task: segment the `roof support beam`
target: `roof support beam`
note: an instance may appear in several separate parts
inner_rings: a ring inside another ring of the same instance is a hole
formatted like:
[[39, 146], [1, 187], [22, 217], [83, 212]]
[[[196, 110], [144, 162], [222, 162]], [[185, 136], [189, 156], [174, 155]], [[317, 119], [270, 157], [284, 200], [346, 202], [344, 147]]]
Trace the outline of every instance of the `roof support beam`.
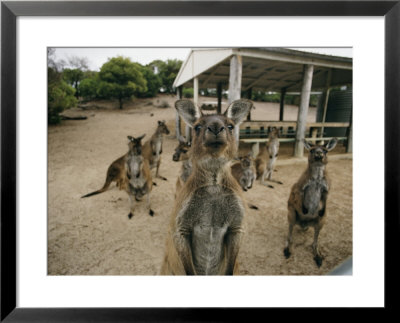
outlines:
[[[233, 55], [230, 61], [230, 68], [229, 83], [228, 106], [235, 100], [240, 99], [241, 95], [242, 68], [242, 57], [238, 55]], [[239, 143], [239, 126], [235, 126], [235, 137], [238, 145]]]
[[[177, 111], [176, 112], [175, 120], [176, 128], [176, 137], [179, 141], [179, 139], [181, 135], [181, 126], [180, 117]], [[177, 89], [177, 100], [182, 99], [182, 86], [179, 86]]]
[[[194, 92], [193, 95], [193, 99], [195, 106], [199, 106], [199, 81], [198, 77], [195, 77], [193, 80], [193, 88]], [[191, 137], [191, 132], [192, 128], [188, 125], [186, 125], [185, 132], [186, 136], [186, 140], [188, 143], [191, 142], [192, 138]]]
[[280, 102], [280, 106], [279, 121], [283, 121], [284, 115], [284, 103], [286, 92], [286, 88], [282, 88], [281, 91]]
[[295, 157], [303, 157], [304, 153], [304, 147], [303, 140], [305, 137], [305, 132], [310, 98], [312, 82], [314, 66], [312, 65], [305, 65], [304, 68], [303, 82], [301, 94], [298, 114], [296, 136], [294, 154]]

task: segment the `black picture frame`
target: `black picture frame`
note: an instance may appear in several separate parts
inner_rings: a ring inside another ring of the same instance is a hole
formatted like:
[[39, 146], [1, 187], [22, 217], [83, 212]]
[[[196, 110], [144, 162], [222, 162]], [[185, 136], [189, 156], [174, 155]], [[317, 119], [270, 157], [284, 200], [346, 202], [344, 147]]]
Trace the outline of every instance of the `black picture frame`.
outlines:
[[399, 232], [399, 135], [400, 51], [400, 5], [398, 1], [120, 1], [75, 1], [71, 2], [47, 1], [2, 1], [1, 6], [1, 287], [1, 322], [87, 322], [91, 321], [112, 322], [144, 321], [148, 322], [229, 321], [237, 321], [244, 316], [255, 319], [264, 315], [267, 309], [219, 308], [58, 308], [16, 308], [17, 291], [16, 286], [16, 167], [16, 90], [17, 86], [16, 71], [16, 19], [20, 16], [384, 16], [385, 22], [385, 180], [385, 310], [396, 309], [395, 298], [390, 291], [399, 285], [398, 273], [392, 273], [396, 268], [394, 261], [398, 258], [398, 244], [395, 239]]

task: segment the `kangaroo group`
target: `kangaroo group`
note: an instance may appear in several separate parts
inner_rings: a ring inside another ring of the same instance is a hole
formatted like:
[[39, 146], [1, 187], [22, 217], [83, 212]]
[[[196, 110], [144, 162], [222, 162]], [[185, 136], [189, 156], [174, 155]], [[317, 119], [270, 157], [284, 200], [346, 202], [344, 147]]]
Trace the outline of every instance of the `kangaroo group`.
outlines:
[[[258, 154], [254, 157], [250, 154], [239, 155], [239, 144], [235, 138], [235, 131], [246, 118], [253, 106], [253, 101], [242, 99], [231, 102], [224, 113], [206, 114], [190, 100], [176, 100], [175, 105], [176, 112], [191, 129], [190, 141], [180, 135], [172, 157], [172, 161], [181, 163], [180, 170], [176, 177], [175, 191], [170, 194], [174, 203], [169, 218], [164, 253], [159, 274], [164, 275], [239, 275], [239, 253], [242, 249], [243, 235], [252, 233], [246, 231], [246, 219], [248, 215], [248, 208], [259, 209], [254, 205], [247, 202], [246, 195], [256, 184], [274, 188], [270, 183], [284, 184], [273, 177], [279, 152], [279, 128], [269, 128], [267, 144], [261, 146]], [[292, 254], [293, 229], [297, 225], [304, 229], [310, 227], [314, 228], [314, 240], [312, 250], [315, 264], [321, 268], [323, 261], [323, 256], [318, 246], [318, 237], [327, 217], [327, 200], [331, 185], [326, 168], [328, 162], [327, 153], [335, 148], [338, 141], [334, 138], [325, 145], [314, 145], [303, 139], [304, 146], [308, 152], [308, 165], [301, 177], [294, 183], [288, 195], [288, 231], [282, 257], [288, 259]], [[106, 172], [106, 180], [101, 188], [81, 197], [85, 198], [106, 192], [115, 181], [117, 188], [126, 192], [129, 200], [129, 219], [134, 218], [136, 205], [145, 198], [148, 215], [152, 217], [158, 212], [151, 207], [151, 194], [157, 190], [155, 179], [167, 180], [160, 172], [161, 159], [164, 137], [170, 133], [165, 121], [158, 121], [154, 133], [146, 142], [142, 143], [145, 133], [137, 136], [128, 135], [128, 152], [111, 163]], [[267, 194], [273, 194], [274, 190], [264, 189]]]

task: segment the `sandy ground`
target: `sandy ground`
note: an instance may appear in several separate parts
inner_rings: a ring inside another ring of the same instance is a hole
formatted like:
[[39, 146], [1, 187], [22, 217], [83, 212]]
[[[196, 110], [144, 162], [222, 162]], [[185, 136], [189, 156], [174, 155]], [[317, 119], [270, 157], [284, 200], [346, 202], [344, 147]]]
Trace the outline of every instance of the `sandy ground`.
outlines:
[[[96, 107], [78, 111], [78, 115], [86, 115], [89, 119], [63, 121], [61, 125], [48, 127], [48, 275], [157, 275], [162, 261], [169, 217], [172, 208], [176, 179], [182, 164], [172, 161], [172, 155], [177, 142], [173, 137], [175, 113], [173, 108], [174, 96], [165, 96], [154, 100], [136, 100], [130, 103], [121, 111], [115, 108], [118, 104], [95, 103]], [[282, 147], [274, 177], [284, 183], [271, 189], [257, 183], [245, 195], [249, 202], [257, 205], [261, 210], [249, 210], [247, 218], [247, 230], [239, 255], [241, 275], [321, 275], [329, 272], [352, 255], [352, 159], [342, 154], [344, 147], [336, 147], [327, 168], [333, 180], [327, 208], [328, 212], [326, 223], [320, 234], [320, 247], [325, 259], [320, 269], [314, 263], [312, 253], [313, 230], [303, 231], [296, 227], [291, 258], [285, 259], [283, 252], [287, 231], [287, 201], [291, 187], [306, 167], [305, 163], [291, 158], [292, 145]], [[157, 186], [153, 187], [151, 201], [155, 216], [151, 217], [147, 214], [144, 202], [140, 203], [133, 218], [128, 220], [129, 206], [127, 194], [113, 186], [108, 192], [81, 200], [82, 195], [103, 187], [108, 165], [127, 151], [127, 135], [139, 136], [145, 133], [147, 139], [153, 134], [158, 120], [165, 119], [172, 135], [165, 137], [160, 172], [169, 181], [155, 180]], [[253, 119], [276, 120], [279, 114], [278, 104], [257, 103], [252, 115]], [[285, 113], [285, 120], [296, 120], [297, 107], [287, 106]], [[310, 109], [309, 121], [315, 119], [315, 109]], [[170, 104], [170, 108], [156, 107], [164, 101]], [[201, 98], [202, 101], [214, 101], [209, 98]]]

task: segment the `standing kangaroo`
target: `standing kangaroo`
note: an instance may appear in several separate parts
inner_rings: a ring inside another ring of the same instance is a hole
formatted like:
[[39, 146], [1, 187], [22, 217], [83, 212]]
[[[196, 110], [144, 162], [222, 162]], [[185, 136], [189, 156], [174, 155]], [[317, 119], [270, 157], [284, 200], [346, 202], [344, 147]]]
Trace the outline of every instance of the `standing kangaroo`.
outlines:
[[192, 172], [183, 188], [178, 192], [171, 217], [166, 246], [166, 251], [161, 270], [161, 274], [166, 275], [231, 275], [238, 273], [238, 265], [237, 258], [243, 234], [246, 205], [242, 195], [242, 190], [232, 175], [230, 165], [237, 152], [234, 128], [239, 125], [248, 114], [252, 106], [251, 100], [235, 100], [228, 108], [224, 114], [203, 115], [199, 108], [188, 100], [178, 100], [175, 104], [176, 109], [184, 121], [193, 129], [192, 133], [193, 137], [191, 150]]
[[166, 134], [168, 135], [170, 132], [165, 123], [165, 121], [158, 121], [158, 125], [156, 131], [152, 136], [143, 146], [143, 154], [144, 158], [148, 160], [150, 165], [150, 169], [156, 168], [156, 172], [155, 176], [164, 180], [168, 180], [159, 174], [159, 169], [161, 161], [162, 148], [163, 140], [163, 135]]
[[288, 216], [289, 228], [286, 246], [284, 250], [284, 254], [286, 258], [290, 258], [291, 252], [292, 234], [294, 225], [297, 224], [305, 229], [310, 226], [314, 227], [314, 239], [312, 247], [315, 261], [318, 267], [321, 267], [323, 258], [318, 248], [318, 239], [319, 233], [326, 219], [326, 205], [328, 194], [330, 187], [330, 181], [326, 170], [326, 166], [328, 162], [327, 153], [336, 147], [337, 139], [333, 138], [324, 146], [312, 145], [303, 139], [305, 148], [309, 151], [308, 160], [308, 167], [297, 182], [293, 185], [288, 202]]
[[279, 142], [279, 128], [273, 127], [268, 135], [268, 142], [260, 151], [256, 159], [257, 178], [259, 178], [261, 184], [266, 185], [271, 188], [275, 188], [273, 186], [265, 183], [265, 179], [270, 182], [274, 182], [279, 184], [283, 184], [281, 181], [272, 180], [272, 175], [274, 171], [275, 165], [278, 155], [280, 143]]
[[150, 202], [150, 194], [153, 184], [148, 160], [145, 159], [142, 154], [142, 147], [141, 140], [145, 135], [135, 138], [128, 135], [129, 143], [129, 151], [125, 163], [127, 182], [126, 191], [129, 197], [130, 203], [130, 212], [128, 215], [129, 219], [133, 218], [135, 200], [140, 201], [144, 195], [147, 195], [147, 207], [149, 211], [149, 215], [153, 216], [155, 212], [151, 209]]

